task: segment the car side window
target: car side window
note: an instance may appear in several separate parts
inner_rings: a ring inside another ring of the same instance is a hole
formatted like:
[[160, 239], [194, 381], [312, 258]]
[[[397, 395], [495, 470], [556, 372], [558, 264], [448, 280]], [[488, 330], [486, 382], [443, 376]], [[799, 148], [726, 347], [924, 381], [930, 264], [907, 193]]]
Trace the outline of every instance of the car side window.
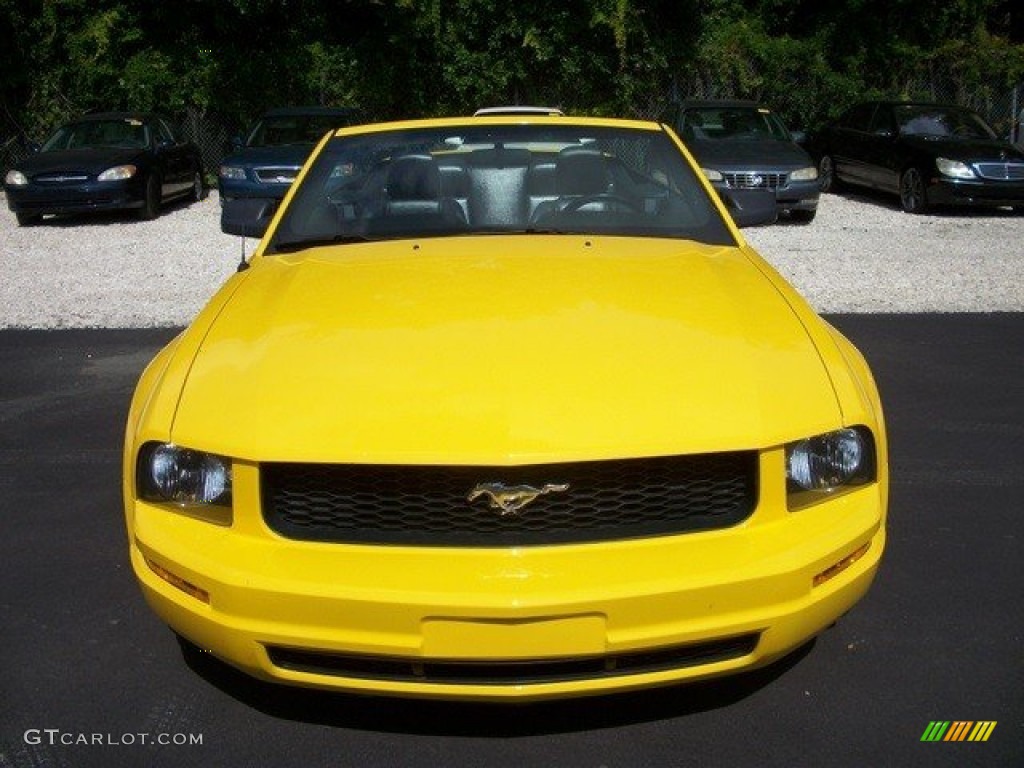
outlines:
[[875, 110], [875, 105], [871, 103], [864, 103], [856, 106], [847, 111], [840, 120], [841, 127], [853, 130], [862, 131], [868, 131], [871, 123], [871, 120]]
[[168, 124], [162, 119], [157, 119], [157, 134], [159, 143], [166, 143], [177, 144], [178, 142], [174, 133]]
[[891, 108], [883, 106], [879, 106], [874, 115], [870, 125], [870, 132], [877, 135], [881, 135], [886, 134], [891, 135], [895, 133], [897, 128]]

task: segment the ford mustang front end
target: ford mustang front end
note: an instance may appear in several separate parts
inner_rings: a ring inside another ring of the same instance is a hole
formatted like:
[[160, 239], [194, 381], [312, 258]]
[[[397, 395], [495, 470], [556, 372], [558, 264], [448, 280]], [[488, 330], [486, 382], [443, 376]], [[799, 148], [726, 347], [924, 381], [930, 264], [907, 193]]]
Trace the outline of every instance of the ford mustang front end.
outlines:
[[246, 269], [231, 278], [192, 324], [149, 364], [133, 399], [126, 431], [124, 491], [131, 561], [148, 603], [185, 640], [264, 680], [355, 692], [458, 699], [531, 700], [632, 689], [710, 677], [764, 665], [804, 644], [851, 608], [867, 591], [884, 551], [887, 477], [885, 428], [877, 392], [863, 357], [746, 244], [721, 202], [672, 132], [660, 125], [622, 121], [503, 116], [345, 128], [326, 138], [313, 154]]

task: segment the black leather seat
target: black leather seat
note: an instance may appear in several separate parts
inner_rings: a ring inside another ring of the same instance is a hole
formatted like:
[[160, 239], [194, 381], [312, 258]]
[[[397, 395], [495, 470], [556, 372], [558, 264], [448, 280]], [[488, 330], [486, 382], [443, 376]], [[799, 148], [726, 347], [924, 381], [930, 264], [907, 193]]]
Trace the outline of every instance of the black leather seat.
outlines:
[[567, 209], [593, 211], [605, 210], [607, 203], [601, 199], [612, 191], [612, 180], [606, 158], [599, 150], [586, 147], [569, 147], [559, 152], [555, 160], [554, 183], [556, 199], [540, 202], [534, 210], [531, 219], [532, 223], [542, 223]]
[[402, 219], [384, 226], [389, 229], [409, 229], [411, 233], [420, 228], [436, 230], [448, 227], [464, 228], [467, 224], [464, 211], [454, 198], [443, 196], [441, 189], [441, 174], [435, 159], [429, 155], [407, 155], [393, 159], [387, 173], [383, 214], [384, 219]]

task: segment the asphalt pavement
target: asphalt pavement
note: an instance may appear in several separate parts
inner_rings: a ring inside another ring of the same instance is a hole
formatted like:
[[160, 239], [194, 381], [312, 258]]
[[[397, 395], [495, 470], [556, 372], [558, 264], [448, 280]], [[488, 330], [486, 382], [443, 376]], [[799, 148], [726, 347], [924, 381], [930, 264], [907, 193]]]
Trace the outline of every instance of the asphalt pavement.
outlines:
[[[128, 564], [120, 494], [122, 431], [131, 392], [144, 364], [175, 331], [0, 331], [0, 768], [31, 766], [517, 766], [653, 766], [1023, 766], [1024, 747], [1024, 313], [981, 315], [842, 315], [829, 318], [865, 352], [879, 382], [890, 428], [892, 486], [888, 550], [871, 593], [849, 615], [806, 647], [770, 668], [735, 678], [627, 695], [529, 705], [497, 706], [385, 700], [277, 687], [255, 682], [211, 660], [182, 654], [173, 636], [145, 606]], [[986, 741], [922, 741], [933, 722], [995, 722]]]

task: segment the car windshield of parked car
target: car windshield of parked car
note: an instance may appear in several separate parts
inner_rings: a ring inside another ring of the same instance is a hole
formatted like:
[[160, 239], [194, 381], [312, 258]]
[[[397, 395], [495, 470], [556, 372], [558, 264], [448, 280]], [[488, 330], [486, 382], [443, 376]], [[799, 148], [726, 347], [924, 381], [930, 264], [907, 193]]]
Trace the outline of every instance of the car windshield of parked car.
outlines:
[[684, 139], [717, 141], [756, 140], [773, 139], [783, 141], [791, 141], [791, 135], [779, 119], [769, 109], [750, 107], [706, 107], [686, 110], [683, 122]]
[[325, 115], [282, 115], [265, 117], [257, 125], [250, 135], [247, 146], [252, 147], [277, 146], [293, 144], [315, 144], [329, 131], [339, 127], [345, 122], [337, 117]]
[[901, 135], [911, 135], [978, 140], [990, 140], [995, 138], [994, 132], [980, 116], [968, 110], [939, 107], [907, 105], [894, 108]]
[[120, 148], [139, 149], [147, 147], [150, 142], [150, 132], [148, 127], [143, 121], [133, 118], [119, 118], [119, 119], [83, 121], [69, 124], [60, 128], [42, 145], [41, 152], [75, 149]]
[[705, 189], [671, 137], [663, 131], [652, 129], [541, 124], [499, 125], [490, 124], [379, 131], [333, 138], [312, 164], [272, 236], [267, 253], [290, 252], [315, 245], [370, 240], [489, 234], [571, 233], [688, 239], [731, 246], [736, 243]]

